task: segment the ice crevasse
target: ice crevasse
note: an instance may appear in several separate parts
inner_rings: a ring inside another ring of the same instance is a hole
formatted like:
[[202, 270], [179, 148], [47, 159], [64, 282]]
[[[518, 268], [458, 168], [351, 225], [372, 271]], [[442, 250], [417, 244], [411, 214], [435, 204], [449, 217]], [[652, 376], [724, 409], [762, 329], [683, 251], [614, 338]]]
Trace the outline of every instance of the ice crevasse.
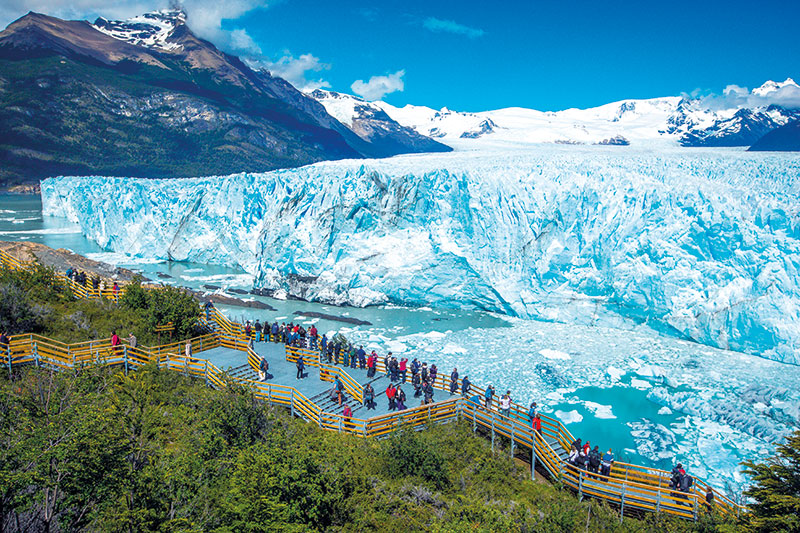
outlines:
[[644, 321], [659, 329], [717, 347], [740, 350], [791, 363], [800, 364], [800, 201], [800, 157], [725, 151], [637, 151], [608, 148], [553, 147], [522, 153], [460, 153], [318, 163], [303, 168], [219, 177], [167, 180], [97, 177], [57, 177], [41, 183], [44, 214], [64, 216], [80, 224], [85, 235], [107, 249], [149, 257], [240, 266], [256, 277], [256, 287], [285, 291], [303, 299], [360, 306], [385, 302], [485, 309], [527, 318], [612, 324], [620, 320]]

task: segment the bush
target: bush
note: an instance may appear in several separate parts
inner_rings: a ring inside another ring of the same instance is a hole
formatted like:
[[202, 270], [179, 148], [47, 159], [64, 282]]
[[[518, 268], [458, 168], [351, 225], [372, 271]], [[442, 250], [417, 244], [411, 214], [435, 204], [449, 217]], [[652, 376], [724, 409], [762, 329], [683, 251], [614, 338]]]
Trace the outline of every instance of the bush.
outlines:
[[12, 284], [0, 284], [0, 332], [6, 332], [10, 334], [27, 333], [40, 333], [44, 328], [48, 314], [46, 308], [32, 303], [25, 292], [17, 286]]
[[428, 482], [438, 489], [443, 488], [447, 482], [447, 476], [444, 459], [437, 449], [426, 445], [414, 430], [395, 433], [384, 450], [384, 470], [390, 477], [401, 478], [409, 475], [419, 477]]
[[120, 304], [123, 308], [138, 314], [145, 322], [151, 331], [157, 326], [173, 322], [175, 329], [173, 334], [179, 338], [185, 338], [190, 336], [194, 333], [201, 310], [197, 302], [191, 294], [180, 289], [169, 286], [157, 289], [146, 289], [137, 281], [128, 286], [120, 300]]

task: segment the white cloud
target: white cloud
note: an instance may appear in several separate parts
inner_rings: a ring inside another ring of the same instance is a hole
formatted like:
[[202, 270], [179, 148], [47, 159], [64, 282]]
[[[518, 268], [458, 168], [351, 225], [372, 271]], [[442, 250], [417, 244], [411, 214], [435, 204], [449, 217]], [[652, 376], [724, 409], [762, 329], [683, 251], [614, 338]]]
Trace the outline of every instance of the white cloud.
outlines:
[[198, 36], [208, 40], [227, 51], [260, 54], [260, 49], [244, 29], [236, 28], [229, 30], [222, 28], [222, 20], [235, 20], [253, 10], [267, 7], [271, 2], [266, 0], [115, 0], [110, 2], [106, 0], [3, 0], [0, 4], [0, 23], [4, 26], [30, 11], [38, 12], [65, 19], [93, 19], [99, 15], [111, 19], [126, 19], [146, 12], [173, 7], [181, 7], [187, 12], [187, 23]]
[[298, 57], [295, 57], [287, 51], [278, 61], [263, 60], [256, 62], [256, 66], [265, 68], [274, 74], [288, 81], [297, 88], [301, 90], [312, 90], [318, 88], [330, 88], [330, 84], [326, 81], [322, 79], [307, 79], [307, 72], [319, 72], [330, 69], [330, 65], [325, 63], [321, 62], [319, 58], [309, 53], [303, 54]]
[[440, 32], [451, 33], [459, 35], [464, 35], [470, 38], [477, 38], [482, 36], [485, 34], [484, 30], [467, 26], [456, 22], [452, 20], [439, 19], [434, 17], [428, 17], [423, 22], [423, 27], [433, 32]]
[[723, 109], [744, 108], [765, 107], [773, 104], [788, 108], [800, 108], [800, 87], [789, 78], [784, 82], [775, 84], [768, 82], [763, 86], [752, 91], [745, 87], [733, 84], [726, 86], [721, 95], [713, 94], [702, 98], [702, 103], [712, 109]]
[[385, 95], [394, 92], [404, 90], [404, 82], [402, 78], [405, 74], [405, 70], [400, 70], [394, 73], [384, 76], [372, 76], [366, 83], [362, 80], [357, 80], [351, 85], [351, 89], [358, 95], [369, 101], [381, 100]]

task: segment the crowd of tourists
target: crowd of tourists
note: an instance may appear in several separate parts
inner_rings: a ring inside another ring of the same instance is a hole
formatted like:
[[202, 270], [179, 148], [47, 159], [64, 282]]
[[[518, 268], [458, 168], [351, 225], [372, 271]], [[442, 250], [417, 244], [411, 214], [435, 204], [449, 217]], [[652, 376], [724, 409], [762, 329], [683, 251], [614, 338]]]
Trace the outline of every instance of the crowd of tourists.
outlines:
[[[420, 398], [420, 405], [434, 403], [435, 388], [447, 390], [451, 396], [457, 394], [467, 397], [472, 393], [472, 384], [467, 375], [461, 376], [457, 368], [453, 368], [448, 379], [439, 373], [437, 366], [414, 358], [398, 357], [389, 352], [381, 358], [375, 350], [367, 351], [363, 346], [329, 339], [326, 334], [320, 334], [315, 325], [305, 329], [302, 325], [290, 323], [267, 322], [263, 324], [257, 320], [253, 323], [245, 323], [245, 334], [255, 342], [276, 342], [320, 352], [320, 361], [351, 368], [366, 370], [368, 378], [373, 378], [379, 373], [379, 361], [382, 362], [382, 371], [390, 382], [385, 389], [376, 392], [370, 382], [363, 389], [363, 404], [367, 411], [377, 409], [377, 396], [384, 395], [390, 412], [406, 410], [409, 406], [409, 400], [405, 388], [408, 383], [415, 399]], [[610, 477], [615, 459], [612, 449], [602, 452], [599, 446], [577, 439], [572, 445], [566, 461], [590, 475]], [[496, 400], [498, 414], [518, 420], [523, 412], [512, 413], [513, 400], [511, 390], [506, 390], [498, 399], [494, 385], [489, 385], [483, 393], [482, 404], [485, 409], [493, 411]], [[348, 425], [353, 414], [352, 407], [348, 404], [345, 387], [340, 378], [336, 376], [330, 393], [332, 398], [342, 409], [342, 414]], [[670, 488], [681, 493], [691, 492], [693, 480], [679, 463], [672, 472]], [[526, 414], [531, 428], [542, 437], [542, 420], [535, 400]], [[297, 380], [304, 377], [305, 361], [302, 355], [297, 360]], [[260, 375], [262, 380], [268, 373], [268, 363], [262, 358]], [[709, 489], [705, 505], [710, 506], [713, 500], [713, 492]]]
[[[95, 293], [96, 295], [101, 296], [108, 288], [105, 281], [97, 275], [93, 275], [90, 279], [85, 272], [69, 267], [66, 272], [66, 277], [73, 282]], [[113, 296], [116, 300], [119, 295], [120, 289], [119, 284], [115, 281], [111, 287]]]

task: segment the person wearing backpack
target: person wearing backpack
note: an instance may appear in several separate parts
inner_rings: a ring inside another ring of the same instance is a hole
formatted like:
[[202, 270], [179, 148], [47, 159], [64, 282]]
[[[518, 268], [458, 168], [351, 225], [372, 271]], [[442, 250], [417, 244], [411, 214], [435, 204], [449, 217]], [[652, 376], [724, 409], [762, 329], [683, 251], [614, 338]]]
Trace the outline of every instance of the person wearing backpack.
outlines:
[[259, 378], [262, 382], [266, 380], [266, 378], [268, 371], [269, 367], [268, 363], [266, 359], [262, 357], [259, 366]]
[[458, 381], [459, 375], [457, 369], [458, 368], [454, 368], [452, 372], [451, 371], [449, 390], [450, 388], [450, 396], [454, 395], [458, 390]]
[[594, 473], [598, 473], [602, 458], [601, 457], [601, 453], [599, 450], [599, 446], [596, 445], [589, 453], [589, 471]]
[[494, 393], [494, 389], [492, 385], [489, 385], [485, 391], [484, 397], [485, 407], [487, 409], [491, 409], [492, 405], [492, 400]]
[[302, 379], [304, 375], [303, 373], [304, 371], [304, 362], [303, 357], [302, 355], [298, 357], [296, 364], [297, 370], [297, 374], [296, 379]]

